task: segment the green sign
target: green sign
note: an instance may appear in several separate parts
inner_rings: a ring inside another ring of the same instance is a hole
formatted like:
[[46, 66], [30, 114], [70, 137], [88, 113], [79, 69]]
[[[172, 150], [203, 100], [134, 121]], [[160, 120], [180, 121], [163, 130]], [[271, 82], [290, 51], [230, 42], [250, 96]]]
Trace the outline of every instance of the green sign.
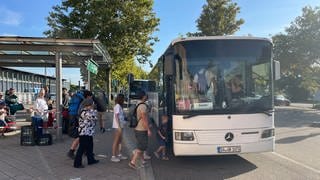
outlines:
[[87, 63], [87, 70], [94, 74], [97, 74], [98, 72], [98, 67], [96, 63], [92, 60], [88, 60]]

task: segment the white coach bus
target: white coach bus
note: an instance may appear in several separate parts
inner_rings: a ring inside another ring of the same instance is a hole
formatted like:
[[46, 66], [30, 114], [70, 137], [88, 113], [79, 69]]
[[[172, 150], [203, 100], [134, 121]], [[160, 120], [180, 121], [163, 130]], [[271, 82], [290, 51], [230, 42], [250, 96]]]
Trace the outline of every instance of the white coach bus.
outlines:
[[174, 155], [181, 156], [216, 155], [262, 152], [273, 151], [275, 146], [274, 123], [273, 86], [274, 77], [279, 76], [280, 64], [272, 60], [272, 44], [269, 39], [250, 37], [201, 37], [181, 38], [173, 40], [150, 73], [148, 78], [157, 81], [158, 98], [156, 107], [159, 114], [168, 114], [170, 119], [170, 131]]

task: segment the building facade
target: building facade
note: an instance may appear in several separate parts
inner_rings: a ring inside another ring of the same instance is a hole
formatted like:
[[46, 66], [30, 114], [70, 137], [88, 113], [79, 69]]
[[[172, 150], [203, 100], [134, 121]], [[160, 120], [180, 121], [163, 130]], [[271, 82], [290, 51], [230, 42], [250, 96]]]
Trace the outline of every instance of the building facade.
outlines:
[[[48, 86], [50, 90], [50, 94], [55, 95], [56, 87], [56, 79], [55, 77], [47, 76], [39, 74], [23, 71], [18, 70], [5, 67], [0, 67], [0, 93], [1, 91], [4, 95], [7, 89], [14, 88], [19, 99], [23, 104], [31, 104], [34, 99], [35, 95], [39, 92], [40, 89], [47, 85]], [[63, 87], [66, 87], [68, 90], [70, 86], [70, 83], [63, 80]]]

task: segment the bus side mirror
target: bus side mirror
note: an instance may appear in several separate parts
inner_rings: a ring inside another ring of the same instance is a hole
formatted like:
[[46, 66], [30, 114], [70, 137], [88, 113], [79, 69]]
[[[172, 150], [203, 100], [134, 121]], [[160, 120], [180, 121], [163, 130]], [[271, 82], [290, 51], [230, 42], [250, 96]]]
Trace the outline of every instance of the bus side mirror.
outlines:
[[274, 78], [275, 80], [279, 80], [281, 78], [280, 71], [280, 62], [279, 61], [275, 61], [274, 59], [273, 63], [274, 61]]
[[162, 57], [163, 58], [164, 68], [164, 74], [167, 75], [173, 75], [175, 74], [174, 65], [173, 55], [172, 54], [168, 54]]
[[174, 57], [175, 63], [177, 59], [178, 63], [179, 67], [178, 65], [179, 68], [179, 79], [182, 80], [183, 79], [182, 74], [182, 59], [179, 55], [175, 55]]
[[134, 75], [131, 73], [130, 72], [127, 76], [128, 83], [131, 84], [134, 80]]

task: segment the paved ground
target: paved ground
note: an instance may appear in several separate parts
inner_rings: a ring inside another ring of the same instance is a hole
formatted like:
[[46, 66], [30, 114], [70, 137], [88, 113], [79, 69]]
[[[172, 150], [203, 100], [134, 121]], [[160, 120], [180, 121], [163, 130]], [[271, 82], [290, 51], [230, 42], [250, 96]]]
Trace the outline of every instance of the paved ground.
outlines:
[[[156, 180], [169, 180], [173, 179], [190, 180], [199, 179], [203, 180], [224, 179], [238, 179], [242, 180], [251, 179], [263, 179], [267, 180], [272, 179], [276, 180], [289, 179], [309, 179], [320, 180], [320, 128], [310, 126], [315, 121], [320, 121], [320, 111], [311, 109], [309, 104], [293, 104], [292, 106], [286, 107], [276, 107], [275, 117], [276, 133], [276, 147], [275, 152], [265, 153], [260, 153], [224, 156], [187, 157], [170, 157], [170, 161], [165, 161], [154, 159], [151, 161], [154, 175]], [[152, 146], [149, 151], [154, 151], [156, 146]]]
[[[101, 161], [97, 164], [89, 166], [88, 167], [85, 156], [83, 160], [85, 167], [84, 169], [77, 169], [73, 168], [73, 161], [66, 156], [66, 153], [69, 149], [72, 139], [64, 134], [63, 140], [58, 142], [54, 141], [53, 145], [49, 146], [20, 146], [20, 137], [19, 132], [16, 136], [12, 134], [0, 139], [1, 146], [0, 151], [1, 156], [0, 161], [0, 180], [5, 179], [75, 179], [79, 180], [92, 179], [111, 179], [109, 180], [124, 179], [139, 179], [139, 172], [128, 167], [128, 159], [119, 163], [114, 163], [110, 162], [112, 141], [112, 131], [108, 131], [103, 134], [98, 131], [94, 139], [94, 153], [96, 154], [96, 158]], [[111, 113], [107, 113], [107, 127], [111, 127]], [[18, 124], [28, 124], [28, 123], [19, 121]], [[132, 140], [126, 138], [126, 142], [131, 142]], [[127, 147], [125, 151], [129, 151]]]
[[[286, 107], [277, 107], [275, 116], [276, 130], [276, 151], [272, 153], [263, 153], [226, 156], [194, 157], [170, 157], [170, 161], [162, 161], [154, 158], [149, 162], [145, 168], [141, 168], [136, 171], [128, 168], [128, 160], [120, 163], [112, 163], [109, 161], [111, 152], [112, 134], [110, 131], [103, 134], [98, 132], [94, 139], [95, 145], [94, 151], [101, 163], [91, 166], [87, 166], [83, 169], [74, 169], [72, 166], [73, 161], [66, 157], [66, 152], [70, 145], [72, 139], [67, 136], [63, 136], [63, 141], [57, 142], [50, 146], [33, 146], [31, 147], [19, 145], [19, 135], [8, 137], [0, 140], [1, 147], [0, 152], [2, 156], [0, 159], [0, 180], [5, 179], [75, 179], [79, 180], [88, 179], [146, 179], [150, 180], [155, 179], [159, 180], [174, 179], [248, 179], [320, 179], [320, 156], [316, 153], [320, 151], [320, 128], [315, 128], [310, 125], [315, 121], [319, 121], [320, 117], [320, 111], [310, 109], [310, 104], [292, 104], [292, 106]], [[124, 136], [124, 142], [127, 154], [132, 151], [135, 145], [134, 136], [132, 129], [126, 129]], [[150, 154], [155, 150], [157, 146], [154, 136], [150, 140], [150, 148], [148, 149]], [[107, 126], [111, 127], [111, 113], [107, 113]], [[19, 122], [19, 124], [28, 124], [25, 122]]]

